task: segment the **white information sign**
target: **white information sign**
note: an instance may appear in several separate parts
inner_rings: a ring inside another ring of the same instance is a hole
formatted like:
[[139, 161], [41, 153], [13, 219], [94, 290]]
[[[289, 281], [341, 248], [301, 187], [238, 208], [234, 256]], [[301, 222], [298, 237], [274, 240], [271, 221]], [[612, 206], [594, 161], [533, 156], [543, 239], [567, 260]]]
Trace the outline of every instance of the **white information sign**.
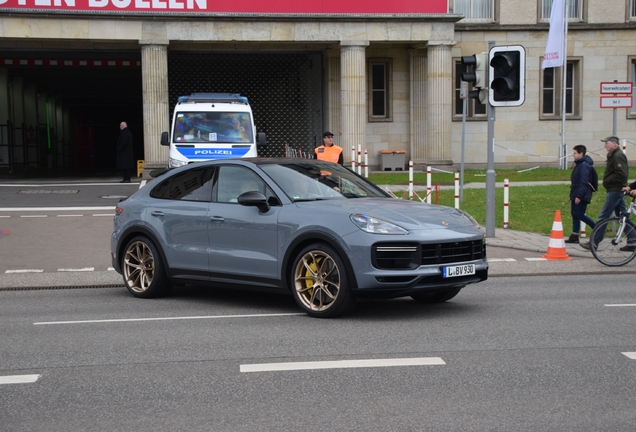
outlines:
[[600, 94], [632, 94], [632, 82], [600, 82]]
[[632, 108], [632, 96], [601, 96], [600, 101], [600, 108]]

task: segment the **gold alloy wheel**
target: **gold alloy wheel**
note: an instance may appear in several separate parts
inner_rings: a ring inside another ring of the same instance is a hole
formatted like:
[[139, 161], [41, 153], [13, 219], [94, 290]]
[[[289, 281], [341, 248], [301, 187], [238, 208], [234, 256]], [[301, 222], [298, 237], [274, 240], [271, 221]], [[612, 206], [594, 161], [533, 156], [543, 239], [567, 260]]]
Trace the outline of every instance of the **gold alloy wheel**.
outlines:
[[313, 250], [308, 252], [299, 260], [294, 273], [294, 286], [299, 299], [306, 308], [313, 311], [324, 311], [329, 309], [334, 303], [337, 298], [341, 288], [341, 281], [340, 270], [332, 257], [328, 254], [319, 250]]
[[125, 252], [123, 267], [124, 272], [124, 276], [126, 283], [131, 290], [138, 293], [142, 293], [148, 290], [153, 281], [155, 269], [155, 261], [150, 247], [144, 241], [135, 241], [129, 245]]

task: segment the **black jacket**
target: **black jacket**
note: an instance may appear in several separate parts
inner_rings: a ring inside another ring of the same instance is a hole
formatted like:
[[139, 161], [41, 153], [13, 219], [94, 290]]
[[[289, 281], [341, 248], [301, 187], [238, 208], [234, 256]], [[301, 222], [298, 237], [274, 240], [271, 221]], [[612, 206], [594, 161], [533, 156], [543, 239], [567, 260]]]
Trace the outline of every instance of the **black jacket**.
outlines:
[[617, 148], [607, 156], [607, 160], [605, 172], [603, 179], [603, 186], [608, 191], [620, 191], [627, 183], [629, 174], [628, 171], [628, 163], [625, 155], [620, 148]]
[[124, 128], [126, 129], [121, 130], [117, 143], [116, 169], [134, 169], [135, 165], [133, 150], [133, 142], [132, 135], [128, 128]]
[[573, 201], [578, 198], [582, 201], [590, 203], [592, 195], [592, 189], [589, 183], [591, 169], [594, 162], [590, 156], [586, 155], [575, 161], [575, 165], [571, 175], [571, 181], [570, 200]]

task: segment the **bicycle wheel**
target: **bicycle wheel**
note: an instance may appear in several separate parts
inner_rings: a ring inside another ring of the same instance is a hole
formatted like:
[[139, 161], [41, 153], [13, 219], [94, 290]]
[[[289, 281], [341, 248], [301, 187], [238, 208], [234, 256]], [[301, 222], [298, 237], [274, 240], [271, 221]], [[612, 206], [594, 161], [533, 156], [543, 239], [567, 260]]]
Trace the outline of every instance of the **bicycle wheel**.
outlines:
[[609, 218], [598, 222], [593, 231], [590, 240], [592, 244], [591, 250], [594, 256], [598, 261], [607, 266], [621, 266], [626, 264], [633, 260], [636, 255], [636, 247], [628, 247], [628, 239], [631, 238], [632, 245], [636, 240], [636, 229], [629, 219], [619, 237], [618, 233], [621, 223], [621, 218]]

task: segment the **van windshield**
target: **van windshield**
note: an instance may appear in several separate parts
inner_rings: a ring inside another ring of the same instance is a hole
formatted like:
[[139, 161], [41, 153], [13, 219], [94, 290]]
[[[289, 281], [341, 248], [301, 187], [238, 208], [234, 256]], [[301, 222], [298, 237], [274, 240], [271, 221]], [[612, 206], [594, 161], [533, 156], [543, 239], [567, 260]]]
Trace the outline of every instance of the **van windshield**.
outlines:
[[173, 139], [175, 143], [253, 143], [253, 133], [250, 113], [240, 112], [177, 112], [174, 128]]

